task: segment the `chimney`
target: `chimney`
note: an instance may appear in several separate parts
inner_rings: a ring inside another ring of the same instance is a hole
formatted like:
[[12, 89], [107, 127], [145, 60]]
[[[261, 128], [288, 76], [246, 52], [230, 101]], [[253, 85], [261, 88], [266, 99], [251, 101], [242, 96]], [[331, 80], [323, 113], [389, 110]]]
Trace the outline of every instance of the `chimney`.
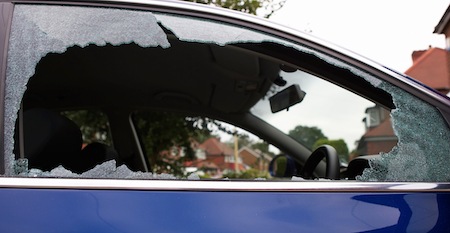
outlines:
[[422, 50], [420, 51], [413, 51], [412, 56], [413, 63], [417, 62], [415, 61], [417, 60], [426, 52], [429, 50]]
[[425, 53], [431, 49], [433, 48], [431, 47], [433, 46], [429, 45], [428, 50], [425, 50], [413, 51], [412, 56], [413, 63], [415, 63], [417, 59], [418, 59]]

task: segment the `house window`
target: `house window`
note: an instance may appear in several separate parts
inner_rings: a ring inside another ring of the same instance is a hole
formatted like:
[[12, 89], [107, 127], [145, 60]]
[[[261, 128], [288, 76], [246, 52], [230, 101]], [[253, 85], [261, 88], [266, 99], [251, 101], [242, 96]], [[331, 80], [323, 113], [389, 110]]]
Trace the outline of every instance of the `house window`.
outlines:
[[196, 158], [204, 160], [206, 159], [206, 155], [204, 150], [199, 148], [197, 148], [196, 151]]
[[367, 117], [366, 123], [368, 128], [375, 127], [379, 125], [380, 123], [380, 111], [379, 107], [375, 107], [371, 108], [366, 109]]

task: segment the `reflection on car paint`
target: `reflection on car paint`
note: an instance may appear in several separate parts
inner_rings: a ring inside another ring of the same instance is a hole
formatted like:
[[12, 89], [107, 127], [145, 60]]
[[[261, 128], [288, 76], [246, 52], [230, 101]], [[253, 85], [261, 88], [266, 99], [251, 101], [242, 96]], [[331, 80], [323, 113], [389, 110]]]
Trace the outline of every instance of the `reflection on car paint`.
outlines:
[[[8, 189], [0, 192], [0, 207], [10, 210], [0, 213], [2, 228], [6, 231], [35, 232], [56, 231], [61, 232], [70, 230], [79, 231], [137, 232], [150, 229], [157, 232], [236, 232], [247, 228], [257, 232], [296, 232], [300, 230], [308, 232], [323, 232], [331, 229], [335, 232], [367, 232], [371, 231], [420, 232], [434, 231], [441, 232], [446, 231], [446, 226], [440, 224], [449, 217], [449, 195], [444, 193], [386, 194], [367, 193], [363, 195], [352, 193], [318, 193], [240, 192], [161, 192], [80, 190], [26, 189]], [[15, 224], [15, 215], [27, 220], [27, 224]], [[169, 224], [174, 220], [178, 224]]]

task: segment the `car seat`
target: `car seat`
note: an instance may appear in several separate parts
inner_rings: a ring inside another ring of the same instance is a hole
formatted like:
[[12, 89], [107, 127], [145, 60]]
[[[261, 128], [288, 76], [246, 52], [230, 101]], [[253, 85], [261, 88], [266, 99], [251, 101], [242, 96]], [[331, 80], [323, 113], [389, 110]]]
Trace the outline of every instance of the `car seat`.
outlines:
[[37, 168], [45, 171], [50, 170], [60, 165], [70, 169], [71, 165], [75, 164], [77, 159], [80, 155], [82, 142], [82, 136], [81, 132], [76, 124], [67, 118], [59, 114], [49, 110], [40, 108], [34, 108], [24, 112], [23, 119], [24, 157], [28, 159], [29, 168]]
[[[88, 170], [105, 161], [118, 158], [117, 152], [112, 148], [106, 145], [99, 143], [91, 143], [82, 150], [82, 135], [78, 126], [68, 118], [50, 110], [41, 108], [34, 108], [24, 112], [23, 119], [24, 157], [28, 159], [29, 168], [37, 168], [46, 171], [48, 171], [60, 165], [76, 173], [81, 173]], [[18, 150], [18, 143], [16, 143], [16, 155]]]

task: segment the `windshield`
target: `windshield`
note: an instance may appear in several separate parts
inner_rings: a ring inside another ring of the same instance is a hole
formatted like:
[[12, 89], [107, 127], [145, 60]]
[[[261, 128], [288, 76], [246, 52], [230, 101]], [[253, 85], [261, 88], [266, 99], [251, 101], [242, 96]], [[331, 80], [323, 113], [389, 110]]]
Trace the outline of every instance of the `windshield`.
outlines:
[[[285, 86], [296, 84], [306, 93], [302, 101], [286, 110], [276, 113], [271, 113], [268, 109], [269, 102], [267, 98], [262, 100], [252, 109], [252, 113], [271, 123], [309, 149], [314, 150], [321, 145], [326, 144], [333, 146], [336, 150], [341, 161], [345, 163], [362, 158], [368, 159], [367, 169], [355, 176], [356, 180], [367, 181], [448, 181], [448, 172], [446, 168], [436, 164], [443, 164], [448, 155], [448, 147], [445, 141], [448, 139], [448, 130], [444, 120], [437, 112], [436, 108], [397, 87], [383, 81], [377, 80], [371, 81], [372, 84], [389, 93], [392, 97], [396, 108], [391, 110], [366, 100], [342, 88], [303, 72], [297, 71], [292, 73], [281, 72], [281, 76], [288, 82]], [[350, 163], [346, 174], [354, 172], [353, 168], [356, 163]], [[435, 151], [436, 155], [431, 155], [429, 151]]]
[[[276, 93], [270, 93], [267, 97], [262, 99], [251, 109], [251, 113], [257, 116], [290, 136], [305, 146], [311, 151], [323, 144], [333, 144], [340, 149], [339, 153], [342, 161], [346, 163], [350, 162], [350, 155], [355, 156], [371, 154], [379, 154], [382, 150], [378, 151], [365, 149], [363, 145], [359, 145], [362, 136], [373, 130], [382, 123], [386, 121], [390, 128], [390, 118], [384, 114], [386, 110], [382, 108], [375, 108], [379, 111], [369, 116], [370, 109], [376, 107], [376, 104], [334, 84], [302, 71], [298, 70], [290, 73], [281, 71], [280, 76], [287, 82], [283, 87], [275, 86], [274, 89], [281, 90], [295, 84], [299, 85], [302, 91], [306, 93], [302, 101], [286, 110], [274, 113], [271, 112], [270, 103], [269, 98]], [[389, 134], [378, 136], [385, 136], [387, 140], [383, 143], [390, 143], [390, 148], [383, 148], [385, 152], [389, 152], [396, 143], [397, 139], [394, 134], [391, 127]]]

